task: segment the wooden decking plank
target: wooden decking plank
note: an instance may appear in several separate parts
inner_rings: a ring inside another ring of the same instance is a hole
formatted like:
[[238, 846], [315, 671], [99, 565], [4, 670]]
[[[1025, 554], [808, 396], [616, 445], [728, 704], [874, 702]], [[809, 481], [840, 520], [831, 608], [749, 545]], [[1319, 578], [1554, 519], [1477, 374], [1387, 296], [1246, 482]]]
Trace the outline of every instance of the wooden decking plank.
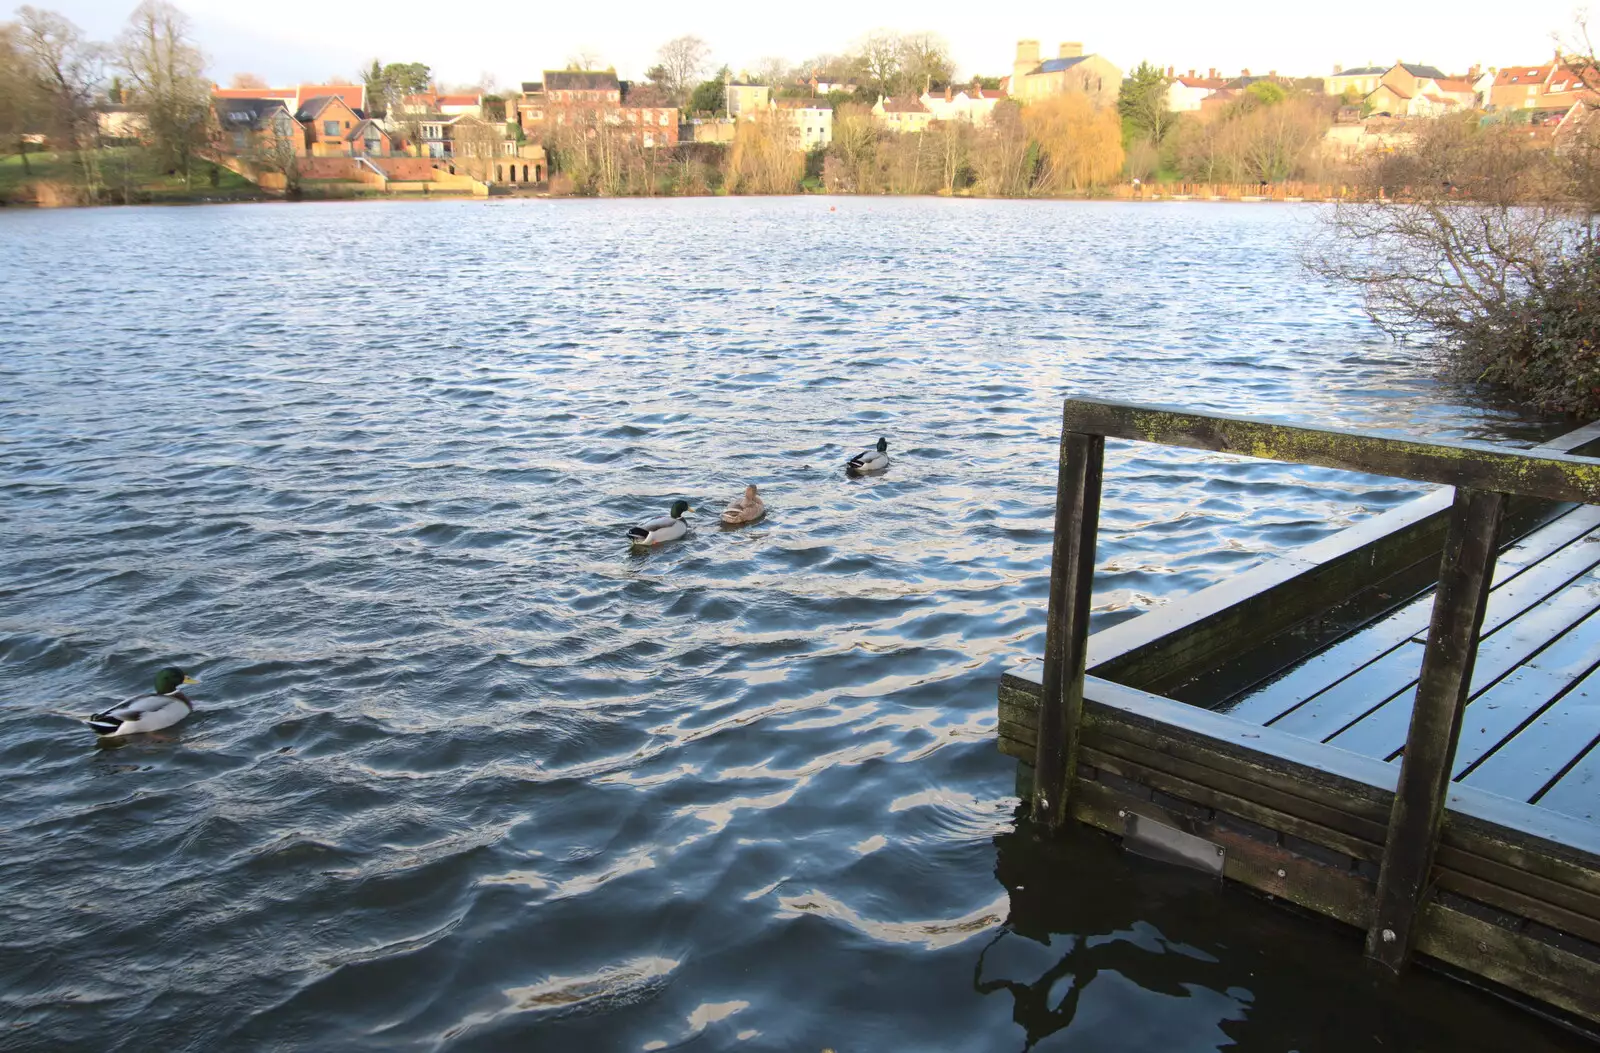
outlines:
[[1499, 746], [1553, 697], [1576, 680], [1577, 676], [1565, 677], [1549, 671], [1523, 666], [1499, 682], [1470, 703], [1465, 713], [1452, 778], [1458, 779]]
[[[1280, 678], [1255, 692], [1228, 709], [1228, 715], [1265, 725], [1387, 654], [1407, 637], [1423, 643], [1431, 612], [1433, 595], [1431, 591], [1413, 603], [1313, 656]], [[1497, 560], [1494, 587], [1483, 633], [1487, 634], [1531, 604], [1524, 601], [1530, 592], [1543, 596], [1548, 580], [1566, 568], [1565, 562], [1542, 577], [1511, 587], [1535, 567], [1600, 525], [1600, 506], [1577, 506], [1503, 549]], [[1498, 593], [1510, 589], [1504, 599]]]
[[1537, 799], [1537, 806], [1566, 815], [1600, 824], [1600, 744], [1594, 744], [1556, 783]]
[[[1588, 573], [1600, 562], [1600, 536], [1589, 532], [1536, 563], [1520, 569], [1514, 576], [1496, 586], [1492, 593], [1481, 633], [1486, 636]], [[1419, 642], [1425, 642], [1426, 629], [1413, 636]]]
[[1524, 567], [1540, 561], [1581, 537], [1600, 527], [1600, 506], [1576, 505], [1565, 512], [1550, 519], [1511, 545], [1504, 548], [1497, 558], [1497, 564], [1504, 564], [1510, 567]]
[[1408, 639], [1403, 644], [1336, 683], [1268, 724], [1276, 729], [1319, 741], [1345, 727], [1415, 682], [1420, 671], [1424, 650], [1422, 645]]
[[[1523, 611], [1521, 616], [1503, 624], [1480, 645], [1474, 670], [1472, 690], [1474, 698], [1489, 689], [1523, 663], [1557, 641], [1600, 608], [1600, 585], [1563, 588], [1548, 602]], [[1331, 744], [1380, 759], [1394, 759], [1405, 744], [1414, 689], [1412, 685], [1354, 723], [1324, 740]], [[1547, 679], [1540, 676], [1518, 677], [1525, 688]], [[1540, 698], [1534, 708], [1553, 697], [1556, 689]], [[1468, 708], [1469, 720], [1477, 703], [1473, 701]], [[1493, 704], [1498, 705], [1506, 697], [1502, 692]], [[1498, 739], [1486, 744], [1491, 749], [1499, 743]]]
[[1464, 776], [1463, 783], [1511, 798], [1530, 801], [1600, 737], [1600, 673], [1591, 673], [1552, 703], [1531, 722], [1517, 731]]

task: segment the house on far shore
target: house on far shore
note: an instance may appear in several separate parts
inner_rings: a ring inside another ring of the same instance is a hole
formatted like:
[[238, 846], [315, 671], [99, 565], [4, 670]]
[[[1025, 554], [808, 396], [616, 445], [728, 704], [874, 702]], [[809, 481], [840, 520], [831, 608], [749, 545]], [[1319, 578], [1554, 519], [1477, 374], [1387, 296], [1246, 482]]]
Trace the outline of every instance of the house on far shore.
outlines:
[[873, 115], [887, 130], [898, 133], [925, 132], [934, 119], [932, 112], [919, 98], [902, 96], [898, 98], [880, 97], [871, 110]]
[[1331, 96], [1342, 96], [1348, 92], [1359, 98], [1364, 98], [1378, 88], [1389, 68], [1370, 65], [1347, 69], [1336, 64], [1330, 77], [1324, 79], [1324, 93]]
[[742, 117], [747, 119], [758, 113], [766, 113], [770, 109], [771, 99], [771, 89], [768, 85], [731, 82], [725, 85], [726, 110], [729, 116], [738, 119]]
[[1175, 112], [1195, 112], [1201, 110], [1203, 99], [1226, 86], [1226, 80], [1219, 76], [1215, 68], [1210, 69], [1202, 76], [1192, 69], [1185, 74], [1176, 74], [1170, 66], [1167, 72], [1169, 78], [1168, 95], [1168, 110]]
[[339, 95], [329, 95], [308, 99], [293, 116], [306, 129], [308, 152], [315, 157], [349, 156], [349, 133], [366, 118], [350, 107]]
[[940, 92], [925, 91], [919, 100], [930, 112], [935, 121], [964, 121], [980, 126], [988, 123], [997, 104], [1006, 97], [1004, 91], [983, 89], [975, 79], [971, 85], [958, 88], [949, 84]]
[[1478, 98], [1473, 82], [1479, 72], [1474, 68], [1466, 77], [1451, 77], [1435, 67], [1419, 64], [1399, 62], [1385, 72], [1378, 86], [1364, 97], [1364, 107], [1368, 113], [1385, 114], [1397, 117], [1433, 117], [1458, 110], [1474, 108]]
[[350, 156], [385, 157], [393, 152], [393, 140], [387, 131], [375, 119], [363, 118], [345, 136]]
[[1039, 40], [1020, 40], [1008, 88], [1011, 97], [1023, 103], [1068, 93], [1087, 95], [1097, 106], [1107, 107], [1116, 105], [1123, 76], [1122, 70], [1097, 54], [1084, 55], [1082, 43], [1070, 42], [1060, 44], [1057, 58], [1041, 61]]
[[826, 99], [779, 99], [773, 101], [772, 108], [793, 130], [798, 148], [805, 151], [828, 146], [832, 140], [832, 127], [833, 109]]
[[1566, 114], [1578, 102], [1600, 99], [1600, 74], [1563, 61], [1558, 58], [1542, 65], [1505, 67], [1499, 71], [1489, 92], [1491, 107], [1497, 111], [1525, 110], [1537, 112]]
[[149, 133], [148, 120], [144, 109], [123, 103], [102, 103], [95, 106], [99, 135], [106, 140], [143, 140]]
[[277, 99], [285, 102], [292, 114], [304, 107], [309, 100], [322, 96], [338, 96], [353, 110], [366, 113], [366, 90], [364, 84], [331, 83], [327, 84], [301, 84], [293, 87], [275, 88], [226, 88], [214, 87], [212, 93], [214, 98], [246, 99], [255, 98]]
[[303, 157], [307, 155], [306, 132], [281, 98], [213, 98], [215, 121], [213, 144], [218, 153], [239, 157], [263, 156], [280, 158]]

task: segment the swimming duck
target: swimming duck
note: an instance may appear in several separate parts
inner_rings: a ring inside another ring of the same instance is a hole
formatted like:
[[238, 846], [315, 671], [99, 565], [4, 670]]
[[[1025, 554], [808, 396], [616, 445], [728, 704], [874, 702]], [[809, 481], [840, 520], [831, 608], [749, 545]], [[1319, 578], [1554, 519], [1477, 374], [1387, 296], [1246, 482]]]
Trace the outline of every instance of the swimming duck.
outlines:
[[688, 526], [682, 517], [687, 513], [694, 511], [686, 501], [678, 500], [673, 503], [668, 517], [659, 518], [631, 528], [628, 532], [629, 541], [636, 546], [654, 545], [683, 537], [688, 532]]
[[752, 484], [747, 486], [743, 495], [730, 503], [721, 515], [721, 522], [725, 525], [739, 525], [756, 522], [765, 515], [765, 506], [758, 494], [756, 486]]
[[101, 713], [92, 716], [85, 722], [101, 737], [117, 737], [160, 730], [176, 724], [193, 712], [193, 703], [178, 689], [183, 685], [197, 682], [176, 666], [160, 669], [155, 678], [153, 695], [135, 696]]
[[846, 473], [852, 475], [858, 475], [882, 470], [888, 467], [889, 463], [887, 438], [880, 437], [875, 447], [861, 452], [850, 458], [846, 463]]

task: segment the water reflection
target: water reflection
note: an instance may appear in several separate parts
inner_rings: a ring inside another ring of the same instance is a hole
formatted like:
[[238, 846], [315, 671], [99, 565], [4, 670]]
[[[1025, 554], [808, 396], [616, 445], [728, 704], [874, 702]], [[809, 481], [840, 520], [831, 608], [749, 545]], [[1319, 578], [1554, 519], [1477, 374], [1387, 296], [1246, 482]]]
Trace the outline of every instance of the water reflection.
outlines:
[[1359, 932], [1295, 912], [1200, 873], [1122, 853], [1112, 838], [1078, 827], [1053, 844], [1025, 822], [1018, 829], [995, 837], [996, 877], [1010, 892], [1005, 924], [978, 949], [972, 971], [973, 989], [985, 997], [1009, 999], [1012, 1018], [1023, 1034], [1018, 1048], [1184, 1050], [1276, 1048], [1305, 1050], [1502, 1050], [1533, 1041], [1550, 1050], [1591, 1048], [1581, 1037], [1527, 1018], [1523, 1011], [1483, 995], [1465, 997], [1454, 981], [1417, 969], [1395, 982], [1365, 967]]

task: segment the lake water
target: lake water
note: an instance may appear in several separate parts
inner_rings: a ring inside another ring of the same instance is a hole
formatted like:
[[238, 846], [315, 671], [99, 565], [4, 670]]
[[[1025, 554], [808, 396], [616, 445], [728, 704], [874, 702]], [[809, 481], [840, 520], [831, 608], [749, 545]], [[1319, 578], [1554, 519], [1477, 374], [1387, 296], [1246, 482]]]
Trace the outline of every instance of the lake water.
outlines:
[[[994, 748], [995, 684], [1006, 665], [1042, 651], [1060, 399], [1078, 393], [1441, 436], [1529, 441], [1549, 430], [1465, 405], [1371, 327], [1353, 299], [1299, 269], [1311, 207], [792, 198], [672, 201], [352, 203], [0, 214], [0, 677], [0, 1047], [17, 1049], [914, 1050], [1500, 1049], [1568, 1041], [1532, 1018], [1426, 973], [1384, 988], [1362, 969], [1358, 936], [1122, 853], [1087, 832], [1044, 845], [1014, 823], [1013, 765]], [[1413, 496], [1410, 484], [1114, 443], [1108, 454], [1097, 624], [1143, 611]], [[195, 715], [170, 733], [104, 750], [75, 719], [140, 690], [170, 661], [200, 677]], [[682, 496], [701, 509], [690, 537], [640, 556], [624, 533]], [[753, 481], [770, 504], [765, 523], [723, 533], [715, 512]], [[881, 478], [846, 480], [841, 461], [884, 435], [894, 463]]]

